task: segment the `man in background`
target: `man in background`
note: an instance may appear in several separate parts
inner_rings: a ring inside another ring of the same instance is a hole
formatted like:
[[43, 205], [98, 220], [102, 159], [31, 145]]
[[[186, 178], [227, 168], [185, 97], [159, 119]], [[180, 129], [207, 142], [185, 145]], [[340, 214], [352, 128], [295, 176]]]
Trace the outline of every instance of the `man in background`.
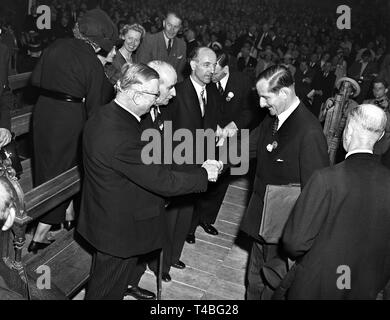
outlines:
[[143, 63], [147, 63], [153, 60], [159, 60], [167, 62], [175, 68], [178, 76], [178, 82], [183, 81], [183, 72], [186, 62], [186, 44], [184, 40], [177, 37], [177, 35], [181, 27], [182, 21], [180, 17], [174, 12], [169, 12], [163, 22], [163, 30], [155, 34], [147, 34], [141, 44], [137, 51], [137, 61]]
[[[283, 241], [284, 248], [290, 259], [296, 260], [296, 264], [289, 275], [293, 279], [287, 294], [287, 299], [329, 299], [333, 300], [358, 299], [376, 299], [379, 292], [384, 289], [390, 278], [390, 199], [387, 194], [390, 187], [390, 171], [382, 165], [373, 153], [374, 145], [384, 134], [387, 120], [385, 112], [375, 105], [361, 105], [350, 112], [343, 135], [343, 145], [347, 153], [345, 161], [337, 165], [315, 172], [303, 190], [286, 225]], [[345, 277], [341, 280], [343, 273]]]

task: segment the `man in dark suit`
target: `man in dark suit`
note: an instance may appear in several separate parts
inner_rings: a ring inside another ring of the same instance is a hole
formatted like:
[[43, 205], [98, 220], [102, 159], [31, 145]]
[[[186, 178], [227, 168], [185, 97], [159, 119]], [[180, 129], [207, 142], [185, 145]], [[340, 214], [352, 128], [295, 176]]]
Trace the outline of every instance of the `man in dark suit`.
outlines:
[[246, 41], [241, 49], [241, 57], [238, 59], [237, 64], [238, 71], [244, 71], [250, 73], [254, 72], [254, 68], [255, 69], [257, 64], [257, 60], [254, 57], [250, 56], [251, 47], [251, 43]]
[[259, 235], [265, 190], [267, 185], [284, 185], [292, 183], [299, 183], [304, 186], [314, 171], [329, 164], [326, 141], [319, 122], [308, 110], [295, 94], [294, 80], [290, 71], [284, 66], [276, 65], [269, 68], [259, 75], [259, 79], [256, 86], [260, 99], [260, 107], [268, 109], [270, 113], [251, 134], [249, 148], [251, 157], [257, 157], [257, 165], [253, 192], [241, 225], [241, 229], [254, 239], [249, 262], [248, 277], [247, 299], [253, 300], [260, 299], [269, 299], [272, 295], [274, 287], [270, 280], [264, 277], [264, 267], [275, 268], [283, 275], [287, 273], [286, 259], [279, 254], [280, 246], [266, 243]]
[[[217, 63], [215, 71], [213, 75], [212, 82], [207, 88], [216, 91], [219, 99], [217, 117], [217, 123], [220, 128], [221, 137], [225, 138], [234, 136], [238, 130], [248, 128], [253, 118], [253, 113], [251, 109], [251, 83], [248, 77], [244, 73], [238, 72], [234, 72], [230, 73], [229, 66], [229, 55], [220, 50], [217, 54]], [[198, 224], [208, 233], [212, 235], [218, 235], [218, 230], [211, 225], [214, 224], [229, 184], [230, 176], [226, 173], [218, 179], [217, 183], [210, 184], [207, 192], [201, 195], [195, 206], [190, 234], [194, 234]]]
[[78, 226], [78, 231], [96, 250], [94, 254], [90, 281], [85, 299], [122, 299], [127, 289], [128, 282], [133, 276], [139, 256], [161, 248], [164, 199], [161, 197], [206, 191], [208, 179], [215, 179], [219, 171], [215, 165], [208, 163], [189, 172], [177, 172], [158, 164], [145, 165], [145, 156], [142, 152], [147, 143], [141, 140], [143, 129], [140, 117], [149, 111], [159, 95], [159, 77], [156, 71], [142, 64], [128, 64], [123, 71], [116, 98], [113, 102], [100, 108], [86, 124], [83, 139], [83, 153], [85, 176], [83, 184], [82, 203]]
[[296, 72], [294, 76], [295, 80], [295, 87], [297, 95], [305, 104], [308, 108], [312, 104], [310, 104], [308, 96], [312, 89], [312, 84], [315, 73], [315, 71], [309, 68], [309, 65], [307, 61], [303, 60], [299, 63], [299, 67]]
[[371, 55], [369, 50], [363, 51], [361, 60], [354, 62], [348, 70], [347, 75], [352, 78], [358, 81], [360, 85], [361, 89], [360, 95], [356, 99], [358, 103], [360, 103], [367, 98], [368, 93], [373, 80], [375, 79], [378, 74], [378, 67], [376, 63], [371, 60]]
[[[177, 74], [173, 67], [169, 64], [163, 61], [154, 60], [148, 63], [148, 66], [154, 69], [159, 75], [159, 90], [160, 94], [151, 110], [142, 117], [141, 123], [144, 130], [154, 128], [160, 132], [162, 141], [164, 138], [164, 127], [166, 118], [167, 111], [166, 107], [170, 100], [176, 96], [175, 86], [177, 81]], [[129, 285], [133, 288], [127, 291], [127, 293], [139, 300], [145, 300], [149, 298], [155, 298], [155, 294], [137, 286], [146, 269], [147, 263], [150, 269], [156, 274], [158, 273], [158, 252], [152, 252], [139, 259], [133, 278], [129, 280]], [[171, 256], [173, 244], [174, 231], [169, 213], [164, 210], [164, 223], [161, 228], [164, 228], [163, 245], [162, 243], [163, 255], [162, 280], [166, 282], [172, 281], [169, 272], [171, 265]], [[165, 208], [169, 202], [167, 199]], [[164, 165], [170, 166], [168, 163]]]
[[[218, 106], [218, 97], [216, 92], [205, 86], [210, 83], [215, 69], [216, 61], [216, 56], [213, 50], [206, 47], [200, 47], [195, 50], [190, 62], [191, 68], [191, 75], [176, 87], [176, 97], [169, 105], [167, 110], [170, 114], [170, 118], [172, 121], [173, 130], [188, 129], [195, 138], [198, 129], [211, 129], [215, 131], [217, 127], [216, 120], [216, 114]], [[191, 226], [192, 217], [195, 203], [198, 197], [195, 195], [173, 198], [168, 209], [174, 232], [171, 263], [171, 266], [178, 268], [184, 268], [185, 264], [180, 259], [181, 254], [186, 238]], [[174, 165], [172, 166], [178, 170], [185, 171], [198, 166], [196, 159], [199, 154], [202, 150], [196, 150], [196, 142], [194, 142], [194, 153], [190, 160], [192, 164]], [[187, 239], [191, 242], [195, 242], [195, 238], [192, 233]]]
[[331, 71], [331, 62], [326, 62], [323, 67], [321, 72], [317, 73], [314, 77], [312, 84], [313, 92], [313, 99], [311, 110], [316, 117], [320, 115], [321, 106], [326, 100], [332, 96], [334, 89], [335, 85], [336, 77], [333, 71]]
[[143, 63], [147, 63], [153, 60], [161, 60], [170, 63], [176, 70], [178, 77], [178, 83], [184, 79], [182, 74], [186, 63], [186, 42], [182, 39], [177, 37], [177, 34], [181, 27], [182, 20], [178, 17], [177, 13], [169, 12], [163, 22], [163, 31], [153, 34], [148, 34], [146, 35], [137, 51], [137, 61]]
[[296, 264], [285, 279], [293, 278], [287, 293], [288, 299], [375, 299], [380, 291], [384, 289], [390, 278], [390, 199], [387, 194], [390, 187], [390, 171], [382, 165], [377, 157], [373, 155], [374, 144], [383, 136], [386, 124], [386, 115], [379, 107], [372, 105], [361, 105], [351, 111], [343, 136], [343, 143], [347, 153], [346, 160], [338, 165], [315, 172], [303, 190], [287, 223], [283, 239], [284, 248], [291, 259], [296, 260]]
[[258, 52], [261, 51], [263, 51], [267, 45], [272, 45], [273, 40], [272, 39], [270, 33], [269, 35], [270, 27], [268, 23], [265, 23], [263, 26], [263, 32], [259, 34], [254, 44], [254, 45]]

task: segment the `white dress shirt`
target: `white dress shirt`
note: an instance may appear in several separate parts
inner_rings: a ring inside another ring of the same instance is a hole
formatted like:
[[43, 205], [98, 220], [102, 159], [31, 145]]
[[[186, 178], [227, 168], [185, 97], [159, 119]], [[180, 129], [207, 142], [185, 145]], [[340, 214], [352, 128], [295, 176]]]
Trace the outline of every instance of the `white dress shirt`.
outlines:
[[346, 154], [345, 159], [347, 159], [350, 155], [358, 153], [364, 153], [373, 154], [373, 151], [368, 149], [356, 149], [352, 151], [351, 151]]
[[219, 81], [224, 91], [226, 90], [227, 83], [229, 78], [229, 73], [227, 73], [227, 74], [224, 78]]
[[202, 95], [201, 97], [201, 93], [204, 89], [204, 98], [207, 104], [207, 94], [206, 85], [202, 86], [199, 84], [194, 80], [193, 79], [191, 75], [190, 78], [190, 79], [195, 89], [197, 94], [200, 107], [202, 116], [204, 116], [205, 111], [205, 107], [203, 104]]
[[280, 114], [278, 116], [279, 121], [277, 130], [279, 130], [282, 125], [288, 118], [297, 108], [299, 106], [300, 102], [299, 98], [296, 98], [296, 99], [290, 107], [286, 110]]

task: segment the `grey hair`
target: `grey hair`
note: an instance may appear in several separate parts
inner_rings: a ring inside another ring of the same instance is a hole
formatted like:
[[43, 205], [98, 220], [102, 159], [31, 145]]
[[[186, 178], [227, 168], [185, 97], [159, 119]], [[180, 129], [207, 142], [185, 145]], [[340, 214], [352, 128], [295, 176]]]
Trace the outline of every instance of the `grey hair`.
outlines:
[[140, 63], [127, 63], [123, 65], [121, 71], [121, 75], [116, 85], [116, 89], [119, 91], [124, 91], [130, 89], [133, 85], [138, 84], [142, 84], [145, 82], [155, 79], [159, 80], [159, 74], [155, 70], [144, 64]]
[[354, 108], [349, 112], [348, 119], [350, 121], [352, 121], [365, 131], [377, 135], [382, 135], [385, 130], [387, 121], [387, 117], [385, 112], [379, 107], [372, 104], [363, 104]]
[[147, 64], [149, 67], [154, 69], [160, 75], [160, 79], [165, 78], [161, 75], [165, 75], [165, 71], [169, 70], [172, 73], [176, 75], [177, 75], [175, 70], [173, 66], [170, 64], [164, 61], [158, 60], [153, 60], [147, 63]]

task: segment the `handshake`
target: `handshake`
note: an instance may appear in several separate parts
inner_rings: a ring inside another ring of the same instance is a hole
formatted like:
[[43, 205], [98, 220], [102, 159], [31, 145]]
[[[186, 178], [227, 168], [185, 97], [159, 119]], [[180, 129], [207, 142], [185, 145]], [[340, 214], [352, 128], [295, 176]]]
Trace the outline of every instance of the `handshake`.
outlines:
[[233, 137], [236, 133], [237, 133], [238, 129], [235, 123], [232, 121], [226, 126], [222, 129], [218, 124], [217, 126], [216, 135], [217, 145], [215, 146], [219, 147], [223, 146], [225, 139]]
[[218, 178], [218, 176], [222, 171], [223, 167], [223, 163], [222, 161], [212, 160], [208, 160], [203, 163], [202, 168], [203, 168], [207, 171], [208, 177], [208, 181], [212, 182], [216, 182]]

